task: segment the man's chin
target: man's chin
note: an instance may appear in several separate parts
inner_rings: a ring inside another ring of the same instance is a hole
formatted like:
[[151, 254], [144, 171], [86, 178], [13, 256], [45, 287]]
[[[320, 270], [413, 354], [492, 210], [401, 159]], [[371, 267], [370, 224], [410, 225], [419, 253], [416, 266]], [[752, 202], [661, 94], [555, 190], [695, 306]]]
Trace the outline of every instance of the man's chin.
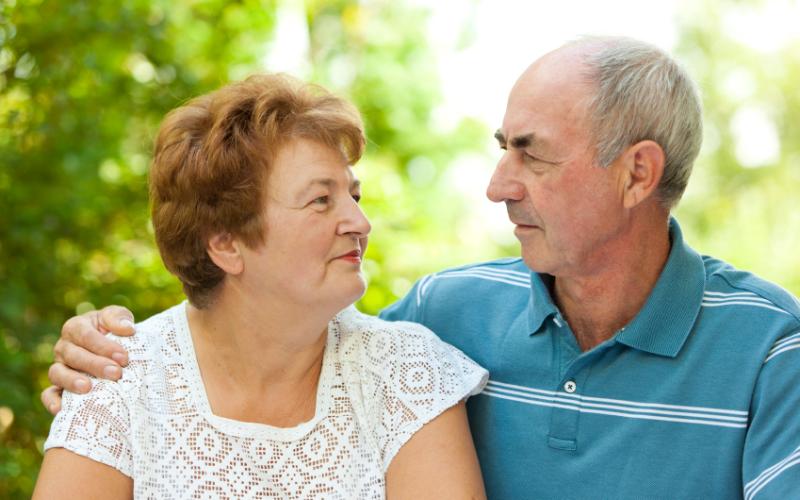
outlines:
[[554, 268], [552, 260], [548, 258], [545, 252], [531, 250], [527, 251], [523, 245], [521, 256], [525, 264], [531, 271], [542, 274], [551, 274]]

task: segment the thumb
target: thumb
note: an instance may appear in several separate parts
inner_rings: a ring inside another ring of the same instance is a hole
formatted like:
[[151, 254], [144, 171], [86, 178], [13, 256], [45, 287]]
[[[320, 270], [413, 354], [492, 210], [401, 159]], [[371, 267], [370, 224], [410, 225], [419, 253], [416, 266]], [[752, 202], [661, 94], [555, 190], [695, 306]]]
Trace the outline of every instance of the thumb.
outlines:
[[99, 313], [99, 326], [102, 331], [110, 332], [119, 336], [130, 336], [135, 333], [134, 326], [134, 319], [133, 315], [128, 309], [121, 306], [112, 305], [103, 308]]

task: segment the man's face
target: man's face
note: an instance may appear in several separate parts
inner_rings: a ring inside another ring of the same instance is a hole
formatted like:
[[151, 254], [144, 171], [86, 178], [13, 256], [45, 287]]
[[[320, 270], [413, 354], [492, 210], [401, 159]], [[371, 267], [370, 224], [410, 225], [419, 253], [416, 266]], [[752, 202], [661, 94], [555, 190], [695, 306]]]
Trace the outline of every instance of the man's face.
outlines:
[[538, 61], [525, 72], [512, 89], [501, 129], [495, 134], [504, 152], [488, 185], [487, 196], [493, 201], [506, 203], [510, 220], [516, 225], [515, 234], [521, 243], [523, 259], [531, 269], [557, 276], [587, 276], [598, 270], [613, 252], [625, 218], [622, 202], [623, 180], [620, 166], [616, 162], [605, 169], [594, 163], [594, 150], [587, 117], [587, 104], [593, 90], [580, 74], [582, 65], [575, 55], [555, 52]]

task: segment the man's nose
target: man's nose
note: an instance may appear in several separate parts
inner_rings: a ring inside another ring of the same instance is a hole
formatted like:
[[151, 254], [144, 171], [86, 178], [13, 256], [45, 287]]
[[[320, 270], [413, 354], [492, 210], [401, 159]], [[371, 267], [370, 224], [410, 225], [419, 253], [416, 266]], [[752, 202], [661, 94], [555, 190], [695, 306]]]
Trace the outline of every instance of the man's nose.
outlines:
[[524, 187], [518, 178], [518, 167], [513, 163], [512, 153], [507, 151], [503, 155], [498, 162], [487, 188], [486, 194], [489, 199], [494, 202], [503, 202], [508, 200], [519, 201], [523, 199], [524, 195]]

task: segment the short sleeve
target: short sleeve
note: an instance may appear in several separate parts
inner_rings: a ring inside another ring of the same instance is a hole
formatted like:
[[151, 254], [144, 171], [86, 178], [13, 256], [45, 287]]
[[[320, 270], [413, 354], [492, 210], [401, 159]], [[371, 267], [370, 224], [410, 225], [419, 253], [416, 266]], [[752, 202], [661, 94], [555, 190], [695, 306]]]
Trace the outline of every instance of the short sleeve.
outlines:
[[124, 396], [120, 383], [92, 378], [93, 389], [88, 393], [81, 395], [65, 391], [63, 395], [62, 408], [52, 423], [49, 436], [44, 445], [45, 450], [52, 448], [64, 448], [77, 454], [112, 467], [132, 478], [131, 426], [128, 399]]
[[800, 378], [800, 329], [777, 340], [767, 355], [755, 387], [751, 408], [751, 417], [744, 448], [743, 462], [744, 500], [796, 498], [800, 492], [800, 419], [797, 414], [800, 407], [800, 386], [797, 382]]
[[367, 393], [369, 424], [380, 452], [384, 473], [398, 451], [421, 427], [464, 399], [481, 391], [488, 379], [488, 372], [454, 347], [444, 343], [423, 325], [398, 321], [390, 327], [369, 336], [365, 364], [368, 368], [362, 382], [369, 389]]

